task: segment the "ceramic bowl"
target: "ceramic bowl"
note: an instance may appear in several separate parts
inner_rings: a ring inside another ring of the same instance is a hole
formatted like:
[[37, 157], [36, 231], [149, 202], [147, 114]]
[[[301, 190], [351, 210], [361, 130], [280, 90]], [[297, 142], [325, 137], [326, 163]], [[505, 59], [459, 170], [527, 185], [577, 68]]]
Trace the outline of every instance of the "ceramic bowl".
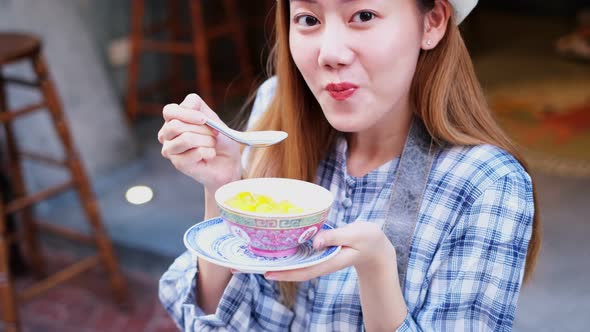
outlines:
[[[313, 238], [325, 222], [333, 202], [333, 197], [330, 191], [318, 185], [308, 182], [284, 178], [255, 178], [236, 181], [220, 187], [215, 194], [215, 199], [222, 218], [225, 222], [230, 232], [246, 241], [250, 250], [256, 255], [267, 257], [283, 257], [290, 256], [296, 253], [299, 245]], [[231, 198], [241, 192], [246, 192], [267, 196], [278, 202], [286, 200], [298, 207], [303, 208], [303, 212], [293, 213], [258, 213], [234, 208], [225, 203]]]

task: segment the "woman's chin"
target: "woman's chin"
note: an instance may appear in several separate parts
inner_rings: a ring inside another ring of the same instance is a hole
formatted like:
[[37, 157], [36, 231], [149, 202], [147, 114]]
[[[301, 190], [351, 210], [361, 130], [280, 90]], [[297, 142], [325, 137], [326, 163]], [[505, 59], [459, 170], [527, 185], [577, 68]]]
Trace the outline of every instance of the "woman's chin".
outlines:
[[341, 132], [359, 132], [367, 129], [371, 124], [368, 120], [366, 112], [360, 110], [365, 110], [360, 107], [355, 107], [356, 105], [352, 103], [344, 103], [339, 105], [322, 105], [323, 111], [326, 118], [333, 128]]
[[334, 129], [341, 132], [350, 133], [363, 131], [364, 127], [362, 123], [357, 122], [349, 118], [345, 118], [347, 119], [328, 119], [328, 121]]

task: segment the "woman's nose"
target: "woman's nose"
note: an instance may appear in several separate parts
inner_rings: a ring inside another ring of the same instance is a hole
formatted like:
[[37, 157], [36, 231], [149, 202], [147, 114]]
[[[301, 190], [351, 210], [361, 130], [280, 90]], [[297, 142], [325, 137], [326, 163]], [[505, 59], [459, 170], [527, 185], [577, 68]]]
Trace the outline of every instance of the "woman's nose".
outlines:
[[318, 58], [318, 62], [321, 67], [326, 67], [335, 69], [343, 67], [351, 64], [354, 58], [354, 53], [345, 40], [344, 30], [335, 28], [329, 29], [330, 28], [324, 30], [321, 42], [319, 55]]

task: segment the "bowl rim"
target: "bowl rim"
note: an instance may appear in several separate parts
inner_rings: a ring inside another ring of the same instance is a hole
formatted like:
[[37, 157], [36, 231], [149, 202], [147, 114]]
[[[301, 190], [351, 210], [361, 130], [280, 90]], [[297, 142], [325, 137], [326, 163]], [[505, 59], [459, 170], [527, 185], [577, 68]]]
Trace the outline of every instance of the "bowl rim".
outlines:
[[[298, 219], [312, 216], [324, 213], [330, 209], [334, 202], [334, 196], [329, 190], [317, 184], [310, 182], [296, 179], [275, 177], [266, 177], [262, 178], [251, 178], [243, 179], [231, 182], [222, 186], [216, 190], [214, 197], [216, 203], [219, 208], [228, 211], [232, 213], [251, 218], [260, 219]], [[278, 214], [260, 213], [245, 211], [232, 208], [226, 205], [219, 197], [220, 189], [238, 182], [259, 180], [262, 179], [267, 179], [270, 181], [276, 180], [297, 182], [304, 183], [307, 185], [312, 185], [317, 187], [321, 191], [323, 191], [329, 195], [329, 204], [325, 208], [311, 212], [306, 211], [298, 213], [289, 214], [289, 213]]]

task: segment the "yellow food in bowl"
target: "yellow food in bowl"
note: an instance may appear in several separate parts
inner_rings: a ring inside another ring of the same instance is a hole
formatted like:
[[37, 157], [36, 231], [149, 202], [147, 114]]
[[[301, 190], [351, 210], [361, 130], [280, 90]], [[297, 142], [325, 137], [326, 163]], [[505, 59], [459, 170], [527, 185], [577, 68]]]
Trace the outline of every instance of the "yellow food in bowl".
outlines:
[[287, 200], [283, 200], [278, 202], [267, 196], [259, 194], [254, 194], [250, 192], [239, 192], [239, 193], [225, 202], [230, 207], [239, 210], [249, 212], [276, 214], [299, 213], [304, 211], [304, 209], [296, 206]]

